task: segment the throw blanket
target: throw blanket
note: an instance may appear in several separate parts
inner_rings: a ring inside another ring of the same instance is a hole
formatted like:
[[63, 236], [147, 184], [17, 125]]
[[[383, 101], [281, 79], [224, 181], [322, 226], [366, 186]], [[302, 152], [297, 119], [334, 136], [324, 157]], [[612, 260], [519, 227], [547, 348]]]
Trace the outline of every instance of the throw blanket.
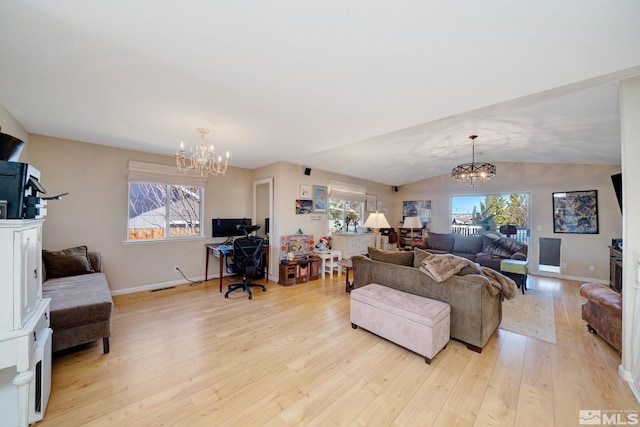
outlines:
[[490, 284], [489, 291], [493, 296], [502, 293], [505, 299], [509, 300], [515, 298], [517, 287], [514, 281], [500, 273], [490, 268], [481, 266], [465, 258], [456, 256], [451, 254], [429, 254], [424, 259], [420, 268], [421, 271], [440, 283], [458, 273], [465, 267], [470, 267], [477, 274], [482, 275], [488, 279]]

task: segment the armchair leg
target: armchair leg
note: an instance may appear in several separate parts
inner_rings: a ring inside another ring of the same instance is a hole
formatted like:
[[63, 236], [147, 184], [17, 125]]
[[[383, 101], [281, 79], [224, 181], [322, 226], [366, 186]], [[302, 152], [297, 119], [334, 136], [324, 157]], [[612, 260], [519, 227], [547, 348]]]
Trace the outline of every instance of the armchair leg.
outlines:
[[108, 354], [110, 350], [109, 345], [109, 337], [104, 337], [103, 340], [103, 354]]

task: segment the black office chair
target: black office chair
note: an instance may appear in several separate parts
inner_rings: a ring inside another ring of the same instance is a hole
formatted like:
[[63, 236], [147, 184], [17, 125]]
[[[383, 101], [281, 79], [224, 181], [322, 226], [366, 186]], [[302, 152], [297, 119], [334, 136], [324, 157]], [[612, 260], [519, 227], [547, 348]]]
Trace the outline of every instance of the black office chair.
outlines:
[[262, 264], [262, 251], [264, 238], [250, 234], [260, 228], [260, 225], [249, 226], [238, 224], [237, 228], [244, 231], [246, 237], [237, 238], [234, 242], [233, 264], [231, 266], [236, 274], [242, 274], [242, 282], [229, 285], [224, 297], [228, 298], [229, 293], [237, 289], [242, 289], [248, 293], [250, 299], [252, 299], [252, 293], [250, 287], [253, 286], [261, 287], [264, 293], [266, 290], [266, 286], [249, 282], [247, 278], [255, 278], [261, 276], [264, 271]]

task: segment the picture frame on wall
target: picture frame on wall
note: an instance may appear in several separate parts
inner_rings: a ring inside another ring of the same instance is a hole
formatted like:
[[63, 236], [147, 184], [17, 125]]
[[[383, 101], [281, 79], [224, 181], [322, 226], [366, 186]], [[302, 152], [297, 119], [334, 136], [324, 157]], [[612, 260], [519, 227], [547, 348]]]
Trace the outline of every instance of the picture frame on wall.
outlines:
[[375, 195], [371, 195], [367, 194], [366, 197], [366, 211], [369, 212], [373, 212], [377, 211], [377, 199]]
[[327, 213], [327, 205], [328, 201], [327, 186], [319, 186], [313, 185], [313, 213]]
[[311, 199], [311, 185], [300, 184], [300, 198], [303, 199]]
[[423, 225], [423, 227], [428, 228], [427, 224], [431, 222], [431, 200], [420, 200], [418, 201], [403, 201], [402, 212], [402, 216], [403, 222], [406, 217], [418, 216], [420, 220]]
[[311, 214], [312, 212], [312, 200], [308, 199], [299, 199], [297, 200], [296, 201], [296, 214]]
[[597, 190], [583, 191], [556, 192], [552, 193], [553, 201], [553, 233], [596, 234], [600, 233], [599, 232], [597, 201]]

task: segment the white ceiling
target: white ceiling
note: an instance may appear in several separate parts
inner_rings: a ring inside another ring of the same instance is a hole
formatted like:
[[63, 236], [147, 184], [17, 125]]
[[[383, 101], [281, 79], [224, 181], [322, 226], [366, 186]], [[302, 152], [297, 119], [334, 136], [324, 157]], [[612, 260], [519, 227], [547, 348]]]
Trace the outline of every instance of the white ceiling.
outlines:
[[0, 103], [28, 132], [124, 148], [173, 155], [181, 139], [189, 146], [197, 140], [199, 127], [212, 128], [206, 142], [215, 144], [219, 151], [231, 151], [231, 165], [252, 169], [281, 160], [391, 185], [400, 185], [449, 172], [456, 164], [471, 161], [469, 135], [476, 134], [476, 160], [494, 162], [517, 161], [620, 164], [618, 81], [640, 73], [640, 3], [636, 0], [542, 0], [523, 2], [504, 0], [398, 0], [225, 0], [133, 0], [0, 0]]

